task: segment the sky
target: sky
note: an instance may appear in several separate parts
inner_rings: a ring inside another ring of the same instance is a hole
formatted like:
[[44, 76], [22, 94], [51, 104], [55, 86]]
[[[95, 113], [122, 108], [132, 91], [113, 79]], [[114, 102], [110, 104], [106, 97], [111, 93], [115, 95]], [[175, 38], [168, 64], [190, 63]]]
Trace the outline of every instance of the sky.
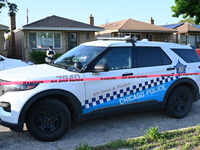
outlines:
[[[50, 16], [54, 15], [81, 22], [88, 23], [88, 18], [91, 13], [94, 18], [94, 25], [97, 26], [104, 24], [127, 19], [132, 19], [144, 22], [148, 22], [152, 16], [155, 25], [160, 25], [178, 23], [182, 18], [178, 18], [172, 17], [173, 12], [171, 10], [171, 6], [175, 5], [174, 0], [7, 0], [8, 2], [17, 4], [18, 8], [16, 15], [16, 23], [17, 29], [27, 24], [27, 8], [28, 10], [28, 24]], [[8, 15], [8, 8], [2, 8], [0, 15], [0, 24], [7, 25], [5, 26], [10, 26], [10, 19]]]

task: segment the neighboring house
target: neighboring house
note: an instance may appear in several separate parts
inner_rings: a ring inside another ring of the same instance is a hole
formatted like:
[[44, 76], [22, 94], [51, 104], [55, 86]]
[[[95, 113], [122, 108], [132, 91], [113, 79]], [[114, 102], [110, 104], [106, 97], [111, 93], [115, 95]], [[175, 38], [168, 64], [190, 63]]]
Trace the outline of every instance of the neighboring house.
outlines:
[[180, 23], [172, 24], [162, 25], [162, 27], [167, 27], [165, 28], [173, 29], [177, 31], [178, 32], [174, 34], [174, 42], [177, 43], [184, 44], [188, 44], [192, 46], [195, 46], [196, 48], [200, 48], [200, 25], [195, 25], [191, 23], [186, 22], [184, 23]]
[[94, 26], [94, 19], [91, 14], [89, 18], [89, 24], [83, 23], [76, 21], [68, 19], [53, 15], [53, 16], [48, 17], [29, 24], [23, 26], [19, 31], [15, 32], [15, 40], [17, 57], [20, 58], [25, 59], [29, 59], [29, 54], [34, 50], [38, 50], [45, 51], [50, 47], [48, 46], [52, 46], [54, 50], [58, 53], [64, 53], [74, 47], [84, 42], [95, 40], [95, 32], [101, 31], [104, 29], [99, 27]]
[[4, 43], [5, 45], [5, 40], [4, 33], [6, 29], [7, 31], [9, 27], [4, 25], [0, 24], [0, 54], [2, 54], [6, 56], [7, 54], [6, 53], [5, 46]]
[[143, 22], [131, 19], [124, 20], [111, 23], [109, 23], [102, 25], [98, 26], [105, 29], [104, 31], [100, 31], [97, 36], [104, 37], [122, 37], [127, 36], [136, 37], [139, 39], [137, 40], [147, 39], [150, 41], [167, 41], [172, 42], [173, 40], [173, 33], [176, 32], [175, 30], [162, 27], [155, 25], [154, 24], [154, 20], [151, 18], [148, 23]]

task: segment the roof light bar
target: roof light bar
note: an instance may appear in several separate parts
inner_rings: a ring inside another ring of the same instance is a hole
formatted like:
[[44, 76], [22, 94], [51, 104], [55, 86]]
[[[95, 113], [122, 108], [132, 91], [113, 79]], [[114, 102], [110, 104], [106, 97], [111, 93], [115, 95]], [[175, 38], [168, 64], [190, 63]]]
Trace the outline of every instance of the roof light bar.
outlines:
[[133, 43], [137, 42], [137, 37], [97, 37], [98, 40], [109, 41], [109, 40], [116, 41], [126, 41], [128, 43], [129, 42]]

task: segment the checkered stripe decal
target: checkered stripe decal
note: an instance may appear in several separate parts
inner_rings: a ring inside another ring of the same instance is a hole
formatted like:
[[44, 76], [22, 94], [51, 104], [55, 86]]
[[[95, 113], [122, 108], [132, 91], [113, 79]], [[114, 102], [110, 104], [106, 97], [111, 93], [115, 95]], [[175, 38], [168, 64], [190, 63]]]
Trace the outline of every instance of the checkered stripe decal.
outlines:
[[147, 81], [144, 82], [137, 85], [133, 85], [132, 87], [127, 87], [124, 89], [118, 89], [117, 91], [113, 91], [106, 94], [95, 97], [94, 97], [90, 100], [85, 100], [85, 102], [82, 106], [83, 109], [85, 109], [101, 104], [111, 101], [115, 99], [129, 95], [146, 89], [163, 84], [174, 80], [180, 77], [176, 76], [170, 76], [168, 77], [160, 77]]

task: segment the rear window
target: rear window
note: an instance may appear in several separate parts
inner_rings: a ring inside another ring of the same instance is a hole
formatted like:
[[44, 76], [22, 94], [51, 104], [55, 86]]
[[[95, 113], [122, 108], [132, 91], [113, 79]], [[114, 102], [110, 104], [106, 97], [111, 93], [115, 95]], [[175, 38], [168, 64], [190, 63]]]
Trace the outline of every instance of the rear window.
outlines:
[[188, 63], [199, 62], [200, 62], [200, 59], [197, 53], [194, 49], [172, 49], [172, 51], [173, 51], [178, 55], [185, 61]]

